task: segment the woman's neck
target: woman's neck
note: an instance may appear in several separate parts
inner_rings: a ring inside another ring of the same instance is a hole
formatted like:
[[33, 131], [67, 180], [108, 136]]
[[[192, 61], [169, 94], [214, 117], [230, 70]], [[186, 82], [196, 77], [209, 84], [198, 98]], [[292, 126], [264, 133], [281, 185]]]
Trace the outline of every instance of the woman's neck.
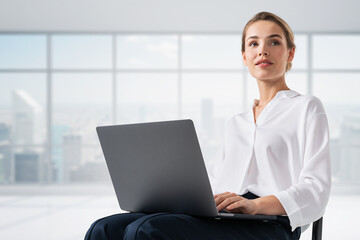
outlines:
[[278, 81], [275, 83], [276, 84], [263, 81], [261, 81], [257, 80], [260, 96], [259, 102], [259, 106], [261, 106], [265, 105], [275, 96], [277, 92], [284, 90], [290, 90], [288, 86], [286, 85], [285, 80], [281, 81]]

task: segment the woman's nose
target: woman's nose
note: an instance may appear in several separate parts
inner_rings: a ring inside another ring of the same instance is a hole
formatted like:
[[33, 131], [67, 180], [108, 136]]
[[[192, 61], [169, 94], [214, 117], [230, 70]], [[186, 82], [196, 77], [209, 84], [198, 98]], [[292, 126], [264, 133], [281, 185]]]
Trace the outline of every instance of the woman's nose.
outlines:
[[268, 56], [269, 54], [267, 50], [267, 48], [265, 44], [260, 44], [258, 51], [259, 50], [258, 56]]
[[263, 51], [261, 51], [257, 54], [260, 56], [268, 56], [269, 55], [267, 51], [262, 50]]

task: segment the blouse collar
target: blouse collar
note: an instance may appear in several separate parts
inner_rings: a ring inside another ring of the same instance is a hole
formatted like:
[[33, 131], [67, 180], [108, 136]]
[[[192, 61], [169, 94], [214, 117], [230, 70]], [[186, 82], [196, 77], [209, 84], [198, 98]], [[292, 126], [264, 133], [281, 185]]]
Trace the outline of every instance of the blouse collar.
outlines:
[[[265, 115], [266, 115], [268, 111], [270, 111], [279, 100], [283, 98], [289, 98], [287, 99], [293, 98], [301, 94], [293, 90], [280, 90], [282, 91], [278, 91], [271, 101], [266, 105], [269, 105], [265, 107], [261, 115], [262, 116], [259, 116], [257, 120], [257, 124], [261, 124]], [[254, 99], [254, 101], [248, 111], [246, 115], [247, 121], [254, 123], [254, 117], [253, 108], [259, 103], [259, 99]]]
[[[289, 99], [294, 97], [300, 95], [299, 93], [293, 90], [280, 90], [282, 91], [278, 91], [274, 97], [270, 102], [274, 100], [274, 99], [286, 97], [289, 98]], [[254, 99], [253, 106], [252, 104], [251, 111], [252, 109], [252, 108], [258, 105], [259, 101], [259, 99]]]

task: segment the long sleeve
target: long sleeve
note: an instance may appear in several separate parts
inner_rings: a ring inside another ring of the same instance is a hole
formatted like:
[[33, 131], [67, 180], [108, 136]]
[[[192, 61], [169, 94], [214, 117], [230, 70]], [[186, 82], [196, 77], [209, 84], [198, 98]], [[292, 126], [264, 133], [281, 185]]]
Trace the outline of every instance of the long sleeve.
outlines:
[[321, 102], [315, 99], [317, 103], [309, 107], [307, 114], [307, 119], [305, 125], [305, 146], [302, 165], [302, 169], [299, 176], [298, 182], [287, 189], [274, 194], [281, 202], [289, 218], [293, 231], [297, 227], [306, 225], [320, 218], [324, 213], [328, 200], [330, 194], [331, 182], [330, 153], [329, 140], [329, 134], [327, 118], [322, 106]]

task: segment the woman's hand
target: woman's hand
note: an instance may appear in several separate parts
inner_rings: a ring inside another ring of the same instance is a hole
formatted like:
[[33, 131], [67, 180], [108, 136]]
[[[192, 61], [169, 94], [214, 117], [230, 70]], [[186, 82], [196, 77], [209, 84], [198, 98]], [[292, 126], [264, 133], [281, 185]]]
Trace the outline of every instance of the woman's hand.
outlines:
[[219, 194], [214, 196], [218, 211], [223, 210], [233, 213], [255, 214], [274, 215], [286, 215], [286, 212], [279, 200], [273, 195], [266, 196], [250, 200], [238, 195], [234, 193], [224, 192], [226, 193]]
[[218, 211], [223, 210], [233, 213], [256, 214], [257, 214], [257, 206], [256, 201], [250, 200], [234, 193], [226, 192], [225, 193], [219, 194], [214, 196]]

